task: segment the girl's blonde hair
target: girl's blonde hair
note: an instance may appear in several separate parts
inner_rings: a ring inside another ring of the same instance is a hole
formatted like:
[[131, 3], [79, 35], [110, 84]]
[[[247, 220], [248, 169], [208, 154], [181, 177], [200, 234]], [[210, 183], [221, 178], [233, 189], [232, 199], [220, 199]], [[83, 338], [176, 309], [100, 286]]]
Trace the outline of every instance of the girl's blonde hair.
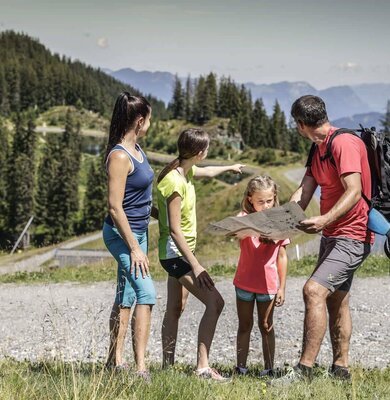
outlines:
[[272, 188], [274, 192], [274, 207], [279, 206], [278, 189], [278, 185], [274, 182], [272, 178], [267, 175], [260, 175], [262, 176], [257, 176], [253, 178], [249, 181], [241, 204], [242, 210], [249, 214], [250, 213], [256, 212], [253, 206], [249, 201], [248, 197], [253, 195], [255, 192], [260, 191], [267, 190]]

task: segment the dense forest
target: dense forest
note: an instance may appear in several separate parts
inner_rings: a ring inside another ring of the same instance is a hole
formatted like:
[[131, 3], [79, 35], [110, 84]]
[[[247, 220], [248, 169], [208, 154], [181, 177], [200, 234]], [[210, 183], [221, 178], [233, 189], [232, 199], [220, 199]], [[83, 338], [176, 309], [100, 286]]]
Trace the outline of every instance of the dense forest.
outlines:
[[[53, 54], [38, 41], [26, 35], [10, 31], [0, 32], [0, 115], [9, 115], [13, 112], [23, 111], [32, 108], [42, 111], [56, 105], [73, 105], [97, 112], [110, 118], [112, 110], [113, 100], [121, 91], [126, 90], [135, 95], [141, 94], [139, 90], [118, 81], [99, 70], [57, 54]], [[166, 111], [164, 102], [147, 95], [153, 107], [154, 116], [158, 118], [166, 118]]]
[[185, 86], [176, 76], [172, 99], [168, 107], [171, 117], [175, 119], [182, 119], [198, 125], [203, 125], [215, 117], [228, 118], [229, 122], [227, 127], [228, 135], [233, 136], [240, 135], [244, 145], [253, 148], [263, 147], [301, 153], [306, 153], [308, 145], [307, 141], [300, 137], [295, 128], [288, 122], [276, 99], [272, 115], [268, 117], [261, 98], [253, 102], [250, 91], [246, 89], [244, 85], [238, 85], [230, 78], [222, 77], [219, 81], [214, 73], [210, 73], [206, 76], [200, 76], [196, 79], [187, 78]]

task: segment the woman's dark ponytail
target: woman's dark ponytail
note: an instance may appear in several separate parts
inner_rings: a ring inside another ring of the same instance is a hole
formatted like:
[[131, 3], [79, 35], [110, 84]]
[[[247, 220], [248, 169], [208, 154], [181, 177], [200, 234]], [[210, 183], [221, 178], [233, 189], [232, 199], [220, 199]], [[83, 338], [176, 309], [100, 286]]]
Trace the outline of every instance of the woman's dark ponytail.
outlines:
[[109, 154], [114, 146], [121, 142], [127, 132], [134, 127], [137, 118], [142, 117], [146, 119], [152, 110], [150, 104], [143, 96], [131, 96], [129, 92], [123, 91], [117, 98], [114, 107], [110, 125], [109, 136], [106, 150], [105, 161], [106, 161]]

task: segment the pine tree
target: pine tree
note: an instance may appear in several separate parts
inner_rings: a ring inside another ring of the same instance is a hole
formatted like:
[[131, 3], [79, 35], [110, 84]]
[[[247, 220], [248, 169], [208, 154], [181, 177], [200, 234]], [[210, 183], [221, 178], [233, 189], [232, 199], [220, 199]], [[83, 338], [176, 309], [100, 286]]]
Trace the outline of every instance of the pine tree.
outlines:
[[260, 147], [266, 147], [269, 145], [268, 140], [268, 136], [270, 128], [270, 124], [262, 99], [257, 99], [254, 104], [251, 119], [251, 129], [249, 138], [248, 145], [253, 148]]
[[61, 140], [61, 152], [57, 171], [57, 175], [53, 183], [52, 194], [52, 199], [48, 208], [48, 213], [51, 224], [50, 228], [52, 241], [60, 241], [65, 239], [73, 234], [76, 222], [77, 212], [79, 208], [79, 195], [78, 191], [79, 181], [80, 159], [81, 154], [80, 147], [80, 126], [74, 120], [71, 112], [69, 111], [66, 116], [65, 130]]
[[4, 70], [5, 69], [0, 67], [0, 115], [8, 115], [10, 111], [9, 98], [7, 87], [6, 79], [5, 77]]
[[36, 135], [35, 131], [34, 118], [32, 113], [27, 113], [23, 114], [17, 114], [15, 122], [15, 130], [11, 156], [12, 166], [9, 170], [8, 175], [7, 193], [8, 211], [8, 231], [13, 235], [20, 234], [28, 220], [33, 215], [34, 209], [34, 197], [35, 165]]
[[86, 231], [92, 231], [101, 229], [104, 218], [107, 213], [106, 188], [106, 173], [104, 167], [104, 155], [99, 157], [95, 160], [91, 160], [88, 172], [86, 192], [85, 194], [83, 212], [83, 221], [82, 223]]
[[220, 81], [218, 99], [218, 116], [225, 118], [235, 118], [238, 122], [241, 109], [241, 105], [240, 92], [236, 85], [232, 82], [230, 78], [226, 78], [222, 77]]
[[206, 93], [205, 84], [205, 78], [201, 75], [196, 82], [194, 92], [195, 90], [193, 105], [193, 109], [192, 122], [202, 125], [206, 121], [205, 110]]
[[38, 168], [38, 172], [37, 185], [38, 187], [36, 195], [36, 214], [35, 223], [40, 226], [39, 230], [43, 236], [48, 235], [44, 240], [51, 243], [49, 236], [51, 226], [55, 216], [49, 214], [50, 205], [53, 195], [53, 189], [55, 186], [55, 181], [58, 175], [58, 169], [61, 155], [60, 148], [60, 141], [58, 135], [48, 135], [46, 139], [46, 143], [43, 149], [43, 155]]
[[271, 118], [271, 122], [270, 137], [269, 136], [270, 147], [278, 149], [286, 149], [286, 144], [288, 140], [287, 133], [287, 128], [285, 116], [284, 112], [281, 109], [277, 100], [274, 106], [273, 114]]
[[188, 122], [189, 121], [191, 120], [192, 110], [192, 104], [193, 90], [192, 86], [191, 77], [189, 76], [188, 75], [186, 83], [185, 96], [185, 118]]
[[171, 111], [172, 118], [177, 119], [181, 119], [184, 117], [185, 113], [185, 100], [181, 82], [178, 76], [176, 74], [175, 78], [173, 94], [172, 101], [169, 106], [169, 110]]
[[218, 99], [217, 82], [215, 74], [209, 73], [205, 80], [204, 107], [204, 115], [205, 121], [212, 119], [216, 115], [218, 104]]
[[8, 164], [9, 152], [9, 135], [4, 123], [4, 121], [0, 118], [0, 232], [5, 232], [7, 222], [8, 206], [6, 193], [7, 183]]
[[241, 136], [245, 144], [248, 143], [251, 131], [251, 124], [252, 104], [252, 100], [250, 91], [246, 89], [242, 84], [240, 92], [240, 130]]
[[229, 112], [229, 100], [228, 98], [229, 94], [229, 90], [230, 78], [221, 77], [219, 84], [218, 97], [218, 109], [217, 114], [219, 117], [228, 118], [230, 117]]

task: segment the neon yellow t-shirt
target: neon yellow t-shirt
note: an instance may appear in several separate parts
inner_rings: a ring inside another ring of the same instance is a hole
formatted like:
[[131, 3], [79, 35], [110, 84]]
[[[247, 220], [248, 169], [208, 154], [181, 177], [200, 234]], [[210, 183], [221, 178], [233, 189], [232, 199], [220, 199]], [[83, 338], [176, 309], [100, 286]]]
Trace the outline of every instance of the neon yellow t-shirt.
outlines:
[[160, 233], [159, 242], [159, 258], [163, 260], [182, 256], [174, 241], [170, 235], [169, 223], [168, 218], [167, 199], [175, 192], [181, 197], [181, 229], [190, 248], [194, 253], [196, 245], [196, 196], [193, 182], [193, 178], [196, 168], [194, 165], [185, 178], [175, 169], [169, 172], [160, 182], [157, 186], [157, 194], [159, 214], [159, 229]]

